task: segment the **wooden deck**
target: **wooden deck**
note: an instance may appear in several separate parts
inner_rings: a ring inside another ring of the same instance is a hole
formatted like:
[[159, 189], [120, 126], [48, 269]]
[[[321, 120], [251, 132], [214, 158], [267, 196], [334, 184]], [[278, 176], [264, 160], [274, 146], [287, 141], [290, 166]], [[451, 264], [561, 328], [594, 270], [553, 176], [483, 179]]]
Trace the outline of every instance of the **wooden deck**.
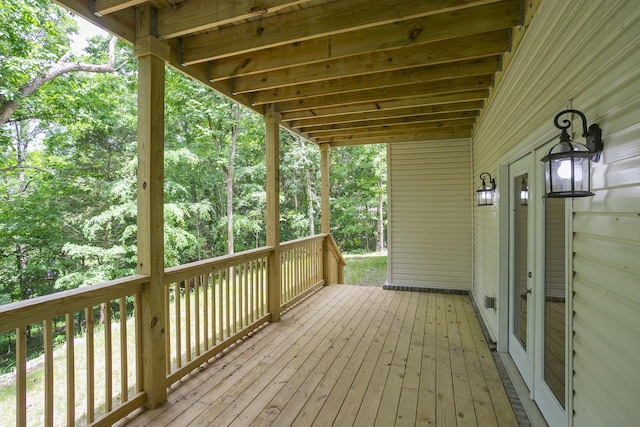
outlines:
[[130, 415], [118, 425], [139, 426], [153, 425], [278, 426], [370, 426], [439, 425], [516, 426], [517, 423], [468, 296], [396, 291], [344, 285], [333, 285], [322, 289], [284, 314], [281, 321], [266, 326], [228, 351], [222, 357], [174, 385], [165, 404], [157, 409]]

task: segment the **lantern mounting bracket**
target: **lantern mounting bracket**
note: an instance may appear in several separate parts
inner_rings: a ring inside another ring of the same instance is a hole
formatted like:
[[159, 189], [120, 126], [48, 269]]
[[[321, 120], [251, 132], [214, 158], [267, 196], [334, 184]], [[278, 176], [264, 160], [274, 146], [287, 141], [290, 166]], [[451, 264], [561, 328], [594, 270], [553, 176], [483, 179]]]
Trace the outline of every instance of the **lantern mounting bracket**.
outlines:
[[557, 128], [562, 130], [561, 142], [570, 142], [571, 140], [567, 130], [571, 125], [571, 121], [567, 119], [562, 120], [563, 125], [559, 123], [559, 118], [565, 114], [570, 113], [576, 114], [581, 118], [583, 131], [582, 135], [586, 141], [585, 145], [592, 154], [592, 162], [599, 162], [601, 153], [603, 149], [602, 132], [600, 127], [595, 123], [594, 123], [587, 127], [587, 120], [585, 115], [581, 111], [573, 109], [567, 109], [557, 114], [554, 119], [554, 124]]

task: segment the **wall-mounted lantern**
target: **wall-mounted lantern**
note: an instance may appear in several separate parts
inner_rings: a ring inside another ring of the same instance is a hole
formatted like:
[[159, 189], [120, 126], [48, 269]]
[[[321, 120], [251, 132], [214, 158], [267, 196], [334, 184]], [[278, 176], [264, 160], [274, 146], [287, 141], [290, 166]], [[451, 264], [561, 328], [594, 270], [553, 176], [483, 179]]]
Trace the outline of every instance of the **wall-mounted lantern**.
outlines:
[[[494, 204], [496, 184], [494, 178], [492, 178], [490, 174], [486, 172], [480, 173], [480, 178], [483, 182], [476, 192], [477, 198], [477, 206], [488, 206]], [[485, 177], [488, 177], [489, 184], [486, 183]]]
[[[585, 115], [578, 110], [568, 109], [557, 114], [554, 119], [555, 126], [562, 131], [559, 143], [555, 145], [541, 161], [544, 162], [545, 178], [545, 197], [556, 198], [585, 197], [595, 195], [590, 190], [590, 183], [591, 161], [598, 162], [603, 148], [603, 143], [601, 137], [601, 130], [597, 124], [593, 124], [587, 128], [587, 121]], [[583, 136], [586, 140], [586, 145], [573, 142], [567, 130], [571, 125], [571, 121], [567, 119], [562, 120], [562, 126], [558, 121], [561, 116], [568, 113], [574, 113], [580, 116], [583, 126]]]

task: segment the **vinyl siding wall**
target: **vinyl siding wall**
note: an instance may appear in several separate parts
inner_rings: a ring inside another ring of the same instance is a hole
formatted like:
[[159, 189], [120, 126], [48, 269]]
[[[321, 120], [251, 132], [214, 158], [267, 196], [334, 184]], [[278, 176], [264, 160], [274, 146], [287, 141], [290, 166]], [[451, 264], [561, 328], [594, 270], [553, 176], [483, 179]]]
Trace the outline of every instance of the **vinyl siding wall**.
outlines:
[[[559, 132], [553, 126], [553, 117], [572, 101], [573, 108], [584, 111], [590, 123], [597, 122], [603, 130], [605, 147], [601, 161], [592, 167], [592, 189], [596, 194], [593, 198], [573, 199], [573, 280], [568, 298], [572, 296], [573, 357], [569, 365], [573, 367], [570, 422], [577, 426], [637, 426], [640, 416], [640, 206], [640, 2], [626, 0], [614, 1], [579, 0], [563, 1], [543, 0], [494, 97], [484, 113], [472, 141], [474, 177], [484, 170], [495, 174], [507, 162], [541, 145]], [[500, 250], [499, 246], [500, 208], [474, 208], [474, 272], [473, 295], [481, 308], [484, 295], [500, 296]], [[499, 336], [499, 312], [481, 309], [481, 313], [494, 339]], [[506, 186], [506, 177], [498, 176], [498, 191]]]
[[388, 183], [389, 199], [388, 210], [389, 244], [388, 281], [390, 285], [446, 289], [471, 289], [471, 182], [469, 174], [471, 163], [469, 140], [455, 140], [389, 144], [388, 156], [389, 176]]

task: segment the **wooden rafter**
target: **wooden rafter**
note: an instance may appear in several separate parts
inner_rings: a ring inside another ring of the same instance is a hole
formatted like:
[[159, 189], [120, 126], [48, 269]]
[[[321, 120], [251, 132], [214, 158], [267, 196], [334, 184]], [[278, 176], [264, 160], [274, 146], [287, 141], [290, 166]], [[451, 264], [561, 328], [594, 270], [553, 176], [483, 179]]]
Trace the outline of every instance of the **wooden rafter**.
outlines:
[[405, 140], [413, 138], [456, 138], [470, 136], [474, 126], [512, 54], [512, 37], [521, 38], [524, 11], [522, 0], [381, 0], [374, 2], [362, 0], [98, 0], [55, 0], [131, 43], [136, 42], [135, 10], [143, 6], [153, 11], [152, 45], [167, 53], [164, 57], [169, 65], [261, 114], [271, 108], [282, 117], [280, 125], [315, 143], [328, 143], [332, 146]]
[[160, 9], [158, 13], [158, 34], [160, 38], [167, 39], [182, 36], [190, 33], [212, 29], [241, 20], [276, 12], [288, 7], [307, 2], [309, 0], [238, 0], [227, 2], [204, 0], [190, 0], [177, 4], [175, 7]]
[[216, 60], [211, 63], [210, 79], [213, 81], [250, 74], [270, 72], [290, 67], [319, 63], [323, 61], [371, 52], [405, 47], [510, 28], [517, 25], [517, 13], [520, 1], [510, 1], [485, 5], [474, 8], [470, 8], [358, 30], [351, 32], [299, 42]]
[[426, 2], [418, 2], [407, 0], [380, 0], [373, 2], [354, 0], [341, 0], [328, 7], [324, 4], [237, 25], [222, 28], [218, 30], [187, 38], [183, 42], [183, 63], [188, 64], [207, 61], [302, 41], [405, 20], [494, 2], [496, 0], [434, 0]]

